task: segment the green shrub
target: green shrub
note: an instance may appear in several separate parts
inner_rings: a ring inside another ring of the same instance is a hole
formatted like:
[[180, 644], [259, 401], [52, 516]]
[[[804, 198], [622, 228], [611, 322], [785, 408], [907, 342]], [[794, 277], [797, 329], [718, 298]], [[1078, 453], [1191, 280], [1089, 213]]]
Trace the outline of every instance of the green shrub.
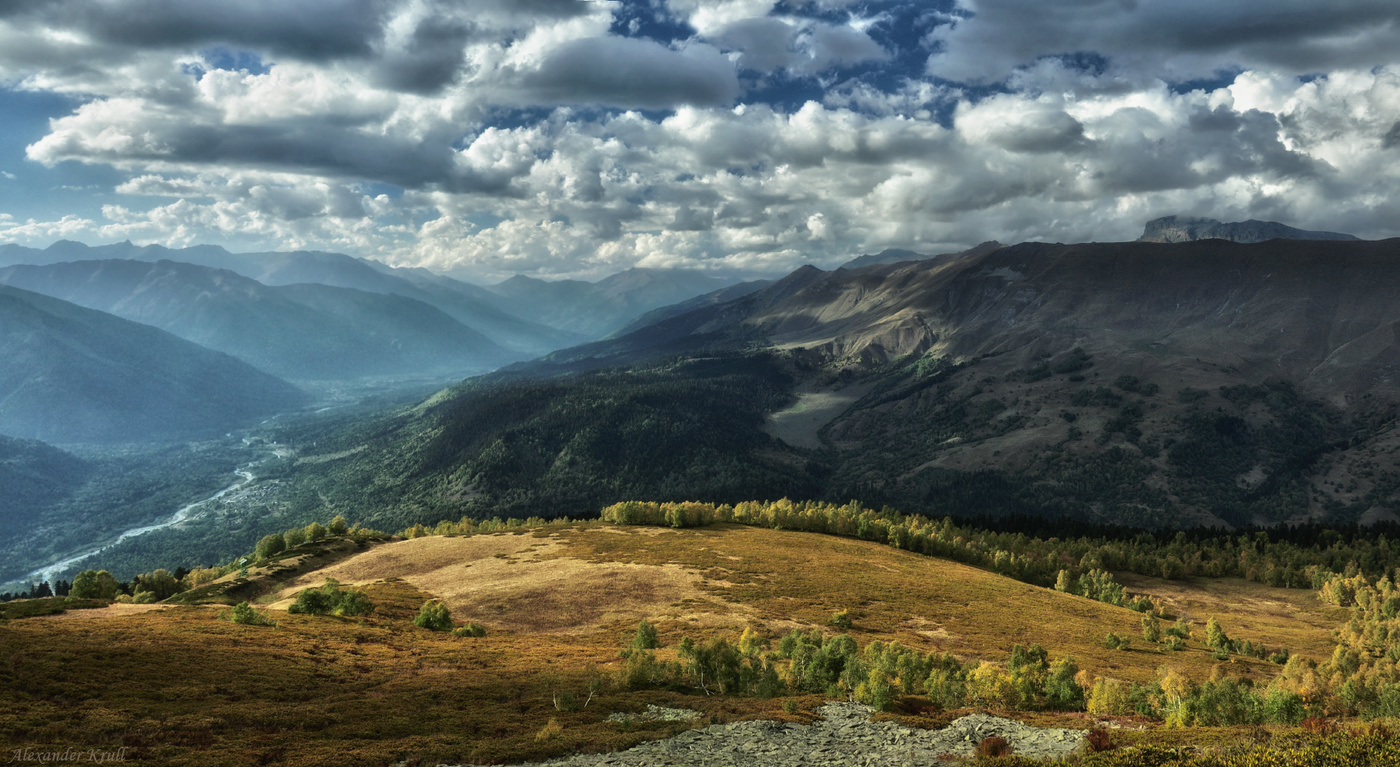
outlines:
[[72, 598], [89, 599], [103, 599], [108, 600], [115, 599], [119, 589], [119, 585], [115, 578], [106, 570], [97, 571], [87, 570], [78, 574], [73, 580], [70, 594]]
[[334, 610], [334, 615], [347, 617], [368, 616], [374, 612], [375, 606], [364, 592], [356, 589], [347, 589], [342, 593], [339, 603]]
[[299, 592], [293, 604], [288, 608], [288, 612], [294, 614], [323, 615], [328, 614], [335, 608], [336, 598], [327, 592], [327, 587], [309, 588]]
[[465, 625], [452, 630], [452, 635], [458, 637], [483, 637], [487, 634], [485, 627], [476, 623], [468, 623]]
[[1067, 656], [1052, 664], [1045, 683], [1045, 688], [1047, 707], [1058, 710], [1069, 710], [1074, 711], [1083, 710], [1085, 703], [1084, 689], [1075, 680], [1079, 670], [1073, 659]]
[[258, 541], [255, 550], [256, 556], [260, 559], [266, 559], [282, 552], [286, 549], [285, 539], [281, 533], [274, 533], [264, 537]]
[[1179, 618], [1173, 625], [1165, 630], [1166, 635], [1184, 640], [1190, 639], [1191, 632], [1190, 629], [1190, 622], [1184, 618]]
[[259, 611], [252, 607], [246, 600], [236, 605], [228, 611], [221, 613], [220, 617], [235, 623], [243, 625], [268, 626], [277, 626], [276, 622], [272, 620], [269, 614], [266, 610]]
[[833, 613], [830, 619], [830, 624], [835, 626], [844, 630], [849, 630], [853, 628], [853, 622], [847, 608]]
[[1232, 642], [1213, 616], [1208, 621], [1206, 627], [1206, 643], [1208, 647], [1217, 651], [1217, 654], [1223, 654], [1228, 657], [1233, 646]]
[[330, 522], [328, 530], [330, 535], [337, 536], [341, 536], [345, 535], [348, 529], [348, 524], [346, 520], [343, 516], [338, 515]]
[[435, 631], [449, 631], [453, 629], [453, 624], [449, 609], [441, 601], [434, 599], [424, 603], [418, 616], [414, 618], [413, 625]]
[[1144, 640], [1150, 643], [1156, 643], [1161, 641], [1163, 633], [1160, 622], [1156, 616], [1149, 613], [1143, 615], [1141, 623]]
[[314, 542], [323, 539], [326, 535], [326, 529], [319, 522], [313, 522], [305, 527], [305, 536], [308, 541]]
[[865, 681], [857, 686], [854, 692], [856, 700], [881, 711], [889, 709], [893, 700], [890, 680], [887, 675], [878, 669], [870, 673]]
[[571, 691], [565, 690], [561, 690], [553, 696], [553, 703], [556, 710], [567, 713], [577, 712], [580, 708], [580, 703], [577, 696]]
[[655, 628], [647, 620], [643, 619], [638, 625], [636, 633], [631, 647], [635, 650], [646, 650], [660, 648], [660, 644], [658, 634]]
[[175, 578], [173, 574], [163, 569], [157, 569], [152, 572], [138, 575], [133, 579], [133, 590], [138, 591], [147, 591], [152, 593], [158, 602], [184, 590], [180, 581]]
[[304, 528], [293, 528], [283, 533], [284, 542], [288, 548], [293, 548], [306, 542], [307, 537]]
[[299, 592], [293, 605], [288, 608], [288, 612], [298, 614], [318, 615], [333, 614], [339, 616], [367, 616], [373, 613], [375, 606], [364, 592], [354, 589], [342, 589], [339, 583], [331, 578], [327, 578], [321, 587], [305, 589]]
[[1104, 646], [1109, 649], [1124, 650], [1129, 649], [1130, 644], [1130, 640], [1126, 637], [1111, 632], [1105, 636], [1103, 642]]

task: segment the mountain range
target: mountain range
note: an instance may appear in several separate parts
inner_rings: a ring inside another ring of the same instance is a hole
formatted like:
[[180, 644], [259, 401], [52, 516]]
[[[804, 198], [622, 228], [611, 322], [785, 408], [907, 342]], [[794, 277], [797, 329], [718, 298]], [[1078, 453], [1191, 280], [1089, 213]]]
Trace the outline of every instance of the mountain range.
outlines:
[[326, 434], [317, 439], [361, 454], [334, 471], [341, 493], [311, 470], [297, 479], [348, 504], [353, 490], [384, 481], [376, 462], [393, 457], [404, 503], [384, 496], [382, 512], [400, 522], [503, 510], [518, 514], [583, 513], [610, 498], [817, 497], [953, 516], [1033, 515], [1150, 526], [1231, 525], [1394, 519], [1400, 507], [1400, 436], [1395, 415], [1400, 404], [1400, 298], [1390, 288], [1400, 277], [1400, 242], [1279, 240], [1248, 244], [1212, 239], [1186, 243], [1022, 244], [951, 260], [926, 260], [827, 272], [809, 266], [748, 295], [667, 318], [620, 336], [558, 352], [458, 386], [394, 421], [376, 440]]
[[583, 335], [542, 325], [501, 309], [499, 297], [484, 288], [416, 269], [399, 269], [337, 253], [305, 251], [283, 252], [232, 253], [218, 246], [195, 246], [176, 250], [157, 245], [137, 246], [129, 242], [93, 247], [70, 241], [59, 241], [42, 250], [13, 245], [0, 246], [0, 265], [50, 265], [65, 262], [102, 260], [171, 261], [233, 272], [271, 287], [310, 283], [414, 299], [433, 307], [503, 347], [522, 356], [531, 356], [586, 340]]
[[728, 287], [732, 282], [688, 270], [650, 269], [632, 268], [607, 277], [597, 282], [570, 280], [548, 281], [517, 275], [488, 289], [511, 305], [528, 308], [539, 321], [554, 328], [570, 328], [590, 339], [606, 337], [647, 312]]
[[[990, 244], [957, 254], [825, 271], [808, 265], [777, 281], [733, 284], [636, 317], [610, 335], [467, 380], [411, 407], [385, 406], [279, 420], [263, 430], [292, 456], [259, 471], [278, 480], [265, 491], [292, 520], [324, 515], [326, 507], [387, 527], [465, 516], [586, 514], [622, 498], [731, 502], [747, 498], [815, 498], [958, 516], [1030, 515], [1149, 526], [1254, 525], [1304, 521], [1363, 522], [1400, 518], [1400, 382], [1400, 300], [1387, 288], [1400, 278], [1400, 241], [1278, 239], [1249, 244], [1211, 238], [1176, 243]], [[256, 318], [306, 334], [385, 346], [385, 338], [330, 332], [381, 312], [425, 331], [453, 327], [447, 314], [405, 295], [304, 283], [270, 286], [228, 271], [170, 261], [90, 261], [0, 270], [0, 276], [188, 333], [205, 326], [204, 342], [272, 356], [279, 348], [259, 348]], [[553, 323], [611, 290], [616, 302], [638, 285], [712, 287], [713, 282], [639, 272], [596, 283], [548, 284], [522, 277], [489, 289], [357, 260], [323, 259], [366, 277], [496, 296], [507, 303], [554, 290]], [[65, 372], [68, 387], [15, 387], [16, 392], [49, 394], [49, 427], [60, 402], [101, 411], [103, 401]], [[138, 432], [137, 426], [94, 434], [52, 433], [31, 424], [2, 433], [69, 444]], [[283, 387], [283, 409], [298, 401], [290, 388], [245, 368], [228, 379]], [[124, 380], [122, 389], [160, 389], [162, 367], [137, 365], [157, 382]], [[116, 343], [76, 355], [101, 367]], [[256, 408], [229, 409], [223, 423], [249, 423]], [[32, 371], [35, 355], [9, 354]], [[45, 347], [65, 351], [80, 344], [63, 340]], [[596, 312], [590, 335], [607, 326]]]
[[273, 287], [226, 270], [169, 261], [96, 260], [0, 268], [0, 283], [41, 293], [166, 330], [185, 339], [229, 354], [278, 377], [296, 380], [338, 380], [417, 373], [466, 375], [485, 372], [521, 355], [514, 355], [433, 307], [402, 296], [305, 283]]
[[309, 283], [409, 298], [433, 307], [519, 357], [533, 356], [606, 336], [644, 313], [728, 286], [733, 283], [695, 270], [631, 268], [595, 282], [576, 280], [550, 281], [519, 275], [493, 286], [480, 286], [418, 268], [399, 268], [342, 254], [312, 251], [233, 253], [215, 245], [173, 249], [157, 245], [137, 246], [129, 242], [94, 247], [71, 241], [59, 241], [42, 250], [11, 244], [0, 246], [0, 266], [43, 266], [75, 261], [122, 260], [150, 262], [170, 261], [229, 271], [271, 287]]

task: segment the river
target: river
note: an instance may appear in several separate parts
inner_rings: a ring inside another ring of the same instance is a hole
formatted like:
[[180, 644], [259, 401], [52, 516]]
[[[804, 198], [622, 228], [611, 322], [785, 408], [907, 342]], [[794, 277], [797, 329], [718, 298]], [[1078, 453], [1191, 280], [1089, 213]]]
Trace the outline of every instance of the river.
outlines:
[[31, 572], [16, 581], [27, 584], [43, 581], [51, 581], [84, 560], [132, 538], [176, 525], [194, 516], [196, 510], [204, 505], [221, 499], [228, 495], [241, 489], [253, 481], [254, 475], [250, 469], [259, 462], [254, 462], [234, 470], [239, 480], [207, 497], [183, 506], [167, 519], [153, 524], [129, 529], [119, 534], [114, 540]]

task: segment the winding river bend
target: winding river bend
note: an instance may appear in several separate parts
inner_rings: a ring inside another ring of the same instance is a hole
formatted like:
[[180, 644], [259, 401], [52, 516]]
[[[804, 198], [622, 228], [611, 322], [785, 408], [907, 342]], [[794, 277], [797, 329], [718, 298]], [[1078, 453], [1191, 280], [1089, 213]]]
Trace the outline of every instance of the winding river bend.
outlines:
[[250, 469], [259, 462], [254, 462], [234, 470], [239, 480], [207, 497], [183, 506], [167, 519], [148, 525], [129, 529], [121, 533], [114, 539], [100, 546], [79, 553], [29, 573], [17, 581], [29, 583], [44, 581], [51, 581], [84, 560], [132, 538], [179, 524], [194, 516], [197, 510], [206, 504], [217, 501], [245, 487], [254, 480], [254, 475]]

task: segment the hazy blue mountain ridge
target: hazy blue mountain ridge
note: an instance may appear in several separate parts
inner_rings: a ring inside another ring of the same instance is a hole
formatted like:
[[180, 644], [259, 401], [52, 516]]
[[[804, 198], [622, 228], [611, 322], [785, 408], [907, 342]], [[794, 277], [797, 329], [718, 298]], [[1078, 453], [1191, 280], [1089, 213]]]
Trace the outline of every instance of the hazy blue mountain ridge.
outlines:
[[228, 355], [202, 347], [161, 330], [29, 291], [0, 285], [0, 381], [0, 434], [52, 443], [93, 442], [105, 443], [176, 439], [249, 425], [264, 417], [302, 405], [307, 397], [292, 385]]
[[594, 339], [612, 334], [638, 317], [652, 310], [671, 305], [729, 286], [733, 282], [690, 270], [632, 268], [607, 277], [597, 282], [570, 280], [549, 281], [518, 275], [488, 288], [519, 311], [527, 311], [540, 322], [558, 328], [567, 328]]
[[234, 253], [217, 246], [202, 245], [175, 250], [158, 245], [137, 246], [129, 242], [93, 247], [70, 241], [59, 241], [42, 250], [12, 244], [0, 246], [0, 265], [49, 265], [63, 262], [116, 259], [153, 262], [165, 260], [227, 270], [272, 287], [303, 283], [313, 283], [414, 299], [432, 306], [503, 347], [517, 351], [520, 356], [532, 356], [587, 340], [581, 335], [548, 327], [500, 308], [500, 297], [481, 287], [417, 269], [403, 270], [342, 254], [313, 251]]
[[409, 298], [322, 285], [298, 284], [272, 287], [227, 270], [169, 261], [101, 260], [0, 268], [0, 283], [31, 290], [163, 329], [183, 338], [232, 355], [279, 377], [303, 380], [344, 380], [370, 376], [483, 372], [523, 355], [510, 353], [431, 306]]

